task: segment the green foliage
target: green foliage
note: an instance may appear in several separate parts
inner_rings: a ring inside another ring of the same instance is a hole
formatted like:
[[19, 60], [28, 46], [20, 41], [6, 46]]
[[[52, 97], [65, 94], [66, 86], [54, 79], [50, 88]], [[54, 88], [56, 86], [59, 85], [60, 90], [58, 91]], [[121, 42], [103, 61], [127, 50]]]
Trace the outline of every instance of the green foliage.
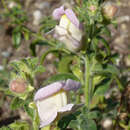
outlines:
[[74, 56], [66, 56], [64, 57], [63, 57], [59, 63], [58, 69], [60, 73], [65, 73], [70, 72], [70, 70], [69, 66], [74, 58]]
[[10, 128], [14, 130], [30, 130], [29, 125], [27, 122], [23, 122], [15, 121], [17, 122], [10, 124], [12, 125], [9, 125]]
[[[103, 119], [108, 117], [115, 121], [117, 125], [123, 128], [129, 129], [128, 122], [119, 121], [118, 113], [120, 113], [118, 109], [122, 107], [122, 103], [113, 97], [105, 100], [104, 95], [110, 90], [111, 84], [115, 85], [113, 81], [116, 81], [121, 92], [124, 88], [121, 81], [120, 82], [121, 71], [116, 67], [115, 63], [119, 58], [119, 54], [111, 54], [110, 44], [106, 39], [106, 37], [111, 37], [111, 33], [108, 27], [109, 24], [116, 26], [115, 20], [108, 20], [103, 17], [102, 7], [105, 0], [76, 0], [77, 5], [74, 9], [78, 18], [83, 25], [83, 48], [77, 52], [73, 52], [66, 49], [64, 44], [59, 41], [54, 39], [54, 28], [58, 23], [49, 16], [45, 18], [41, 21], [40, 28], [37, 32], [33, 31], [26, 26], [27, 21], [28, 23], [28, 18], [20, 3], [16, 0], [17, 5], [9, 10], [3, 0], [1, 1], [6, 9], [3, 16], [9, 20], [9, 25], [13, 28], [12, 32], [12, 39], [14, 47], [17, 48], [20, 46], [23, 39], [31, 41], [30, 48], [31, 55], [35, 57], [31, 58], [25, 58], [18, 60], [13, 61], [9, 64], [12, 68], [10, 76], [6, 70], [0, 70], [0, 91], [2, 91], [7, 95], [13, 96], [10, 107], [13, 111], [19, 108], [23, 108], [28, 115], [32, 121], [32, 127], [26, 122], [17, 121], [11, 124], [9, 124], [9, 128], [5, 127], [0, 128], [0, 130], [28, 130], [32, 129], [35, 130], [39, 130], [40, 121], [36, 104], [33, 100], [37, 87], [35, 89], [35, 78], [37, 74], [45, 72], [45, 68], [42, 64], [46, 62], [45, 61], [48, 54], [53, 53], [57, 56], [57, 58], [54, 65], [57, 69], [57, 73], [49, 77], [44, 81], [42, 85], [47, 85], [57, 81], [72, 79], [81, 83], [82, 85], [78, 93], [74, 92], [70, 94], [70, 101], [78, 103], [84, 103], [86, 107], [82, 107], [80, 111], [73, 113], [71, 113], [60, 120], [56, 119], [56, 123], [53, 121], [52, 128], [58, 121], [58, 127], [62, 130], [69, 128], [76, 130], [95, 130], [102, 129], [101, 123]], [[10, 78], [10, 82], [11, 81], [18, 78], [21, 78], [25, 80], [27, 84], [27, 88], [25, 92], [21, 94], [13, 92], [8, 87], [7, 83]], [[37, 46], [43, 47], [47, 46], [47, 51], [43, 52], [43, 54], [39, 57], [36, 50]], [[126, 81], [124, 84], [127, 85]]]
[[48, 16], [50, 17], [47, 17], [43, 18], [42, 23], [41, 21], [41, 26], [40, 31], [42, 32], [43, 30], [44, 33], [48, 33], [50, 31], [56, 26], [57, 22], [56, 21], [51, 18], [53, 17]]
[[4, 127], [0, 128], [0, 130], [11, 130], [11, 129], [7, 127]]
[[17, 97], [14, 97], [12, 100], [11, 105], [10, 106], [12, 110], [15, 110], [23, 106], [24, 102], [23, 100]]
[[21, 42], [21, 36], [22, 36], [20, 31], [21, 29], [19, 26], [17, 27], [13, 30], [12, 37], [14, 47], [17, 47], [15, 48], [19, 47], [19, 46]]

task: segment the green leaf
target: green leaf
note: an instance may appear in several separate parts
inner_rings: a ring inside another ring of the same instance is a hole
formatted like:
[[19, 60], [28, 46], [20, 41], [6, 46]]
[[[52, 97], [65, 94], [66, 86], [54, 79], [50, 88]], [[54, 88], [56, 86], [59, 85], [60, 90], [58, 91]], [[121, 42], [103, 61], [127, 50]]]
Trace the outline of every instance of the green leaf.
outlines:
[[98, 74], [96, 75], [100, 74], [98, 75], [107, 74], [105, 75], [110, 74], [115, 75], [119, 75], [120, 72], [119, 71], [116, 66], [111, 64], [107, 64], [102, 66], [98, 64], [96, 65], [95, 66], [94, 73]]
[[70, 73], [64, 73], [60, 74], [57, 74], [51, 77], [42, 84], [45, 85], [58, 81], [70, 79], [74, 80], [79, 81], [77, 77]]
[[95, 89], [94, 94], [91, 101], [91, 106], [89, 107], [93, 108], [97, 105], [102, 98], [104, 98], [104, 94], [109, 90], [110, 85], [112, 81], [112, 79], [106, 78], [108, 79], [104, 79], [101, 83], [97, 85]]
[[9, 125], [10, 128], [14, 130], [30, 130], [29, 125], [28, 123], [24, 121], [25, 122], [16, 121], [16, 122]]
[[106, 78], [108, 79], [104, 79], [99, 85], [98, 84], [94, 93], [94, 96], [101, 96], [102, 95], [103, 96], [108, 90], [112, 81], [112, 79]]
[[24, 31], [23, 36], [24, 34], [24, 39], [27, 40], [29, 40], [30, 36], [30, 35], [29, 31]]
[[38, 39], [34, 41], [30, 44], [30, 49], [32, 56], [36, 56], [36, 47], [37, 45], [42, 46], [46, 46], [50, 44], [46, 43], [48, 42]]
[[38, 58], [36, 57], [32, 58], [23, 59], [23, 61], [29, 65], [29, 69], [30, 67], [33, 71], [35, 69], [38, 63]]
[[45, 72], [45, 67], [44, 67], [41, 65], [40, 65], [36, 67], [33, 73], [36, 74], [37, 73], [41, 73]]
[[114, 75], [119, 75], [120, 72], [119, 71], [116, 66], [111, 64], [107, 64], [104, 68], [103, 72], [104, 71], [110, 73]]
[[107, 28], [109, 27], [104, 26], [100, 28], [100, 34], [104, 34], [102, 35], [106, 34], [109, 38], [111, 35], [111, 33], [109, 29]]
[[86, 119], [82, 121], [81, 124], [81, 129], [84, 130], [97, 130], [97, 128], [96, 124], [94, 120], [93, 120]]
[[3, 126], [5, 127], [0, 128], [0, 130], [12, 130], [10, 128]]
[[89, 112], [87, 116], [89, 120], [90, 119], [97, 119], [101, 117], [101, 113], [98, 111], [91, 111], [93, 112]]
[[12, 34], [13, 45], [17, 48], [17, 46], [18, 48], [21, 42], [21, 34], [20, 30], [16, 31], [15, 29]]
[[18, 109], [19, 108], [23, 106], [24, 102], [23, 100], [18, 98], [19, 97], [14, 97], [12, 101], [10, 106], [12, 110]]
[[101, 40], [101, 42], [105, 47], [107, 51], [107, 54], [110, 55], [111, 53], [110, 48], [108, 43], [103, 37], [99, 36], [97, 36], [97, 40], [98, 38], [100, 42]]
[[81, 113], [78, 111], [72, 114], [70, 114], [68, 115], [63, 117], [58, 123], [58, 127], [62, 130], [66, 130], [67, 127], [71, 121], [73, 121], [77, 119], [77, 116]]
[[50, 17], [44, 17], [41, 23], [40, 32], [43, 31], [45, 33], [46, 33], [52, 30], [53, 28], [54, 30], [55, 25], [56, 27], [57, 21], [53, 19], [53, 18], [49, 16]]
[[34, 117], [34, 110], [31, 108], [30, 108], [28, 103], [27, 102], [24, 106], [24, 109], [27, 113], [33, 120]]
[[58, 123], [58, 127], [63, 130], [65, 130], [69, 124], [71, 120], [76, 120], [76, 117], [72, 114], [69, 115], [64, 117], [63, 116], [62, 121], [61, 119]]
[[72, 71], [75, 76], [79, 78], [77, 79], [80, 79], [80, 81], [83, 81], [83, 73], [81, 69], [80, 65], [76, 65], [78, 64], [72, 66]]
[[74, 56], [65, 56], [67, 57], [63, 57], [59, 63], [58, 69], [60, 73], [65, 73], [69, 72], [69, 68], [70, 70], [69, 65], [71, 63], [74, 58]]

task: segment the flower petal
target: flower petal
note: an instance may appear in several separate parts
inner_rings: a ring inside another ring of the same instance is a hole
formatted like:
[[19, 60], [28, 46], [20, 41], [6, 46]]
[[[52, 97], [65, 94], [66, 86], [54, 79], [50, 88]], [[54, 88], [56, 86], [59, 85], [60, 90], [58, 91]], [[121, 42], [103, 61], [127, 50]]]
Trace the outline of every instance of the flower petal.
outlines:
[[61, 36], [66, 35], [67, 35], [67, 30], [62, 27], [57, 25], [55, 28], [55, 33], [59, 34], [57, 35], [63, 35]]
[[60, 20], [59, 26], [60, 26], [67, 30], [71, 22], [66, 15], [63, 15]]
[[78, 28], [80, 28], [80, 23], [75, 14], [71, 9], [66, 9], [65, 12], [66, 15], [71, 22]]
[[68, 79], [65, 84], [63, 88], [64, 90], [68, 91], [72, 90], [75, 91], [81, 87], [81, 86], [80, 82], [75, 81], [71, 79]]
[[40, 124], [40, 128], [44, 127], [48, 125], [54, 121], [57, 116], [57, 112], [55, 112], [55, 114], [54, 112], [50, 118], [47, 119], [49, 120], [42, 122], [41, 120]]
[[52, 15], [55, 20], [59, 20], [64, 13], [65, 13], [64, 10], [64, 6], [59, 7], [61, 8], [57, 8], [54, 10]]
[[37, 91], [34, 98], [34, 101], [41, 100], [46, 98], [58, 92], [59, 90], [60, 92], [61, 87], [62, 89], [63, 83], [61, 82], [56, 82], [54, 83], [53, 83], [42, 88]]
[[57, 114], [58, 110], [67, 105], [67, 97], [66, 92], [65, 92], [62, 90], [57, 93], [43, 100], [40, 100], [36, 101], [37, 109], [38, 107], [38, 112], [40, 119], [41, 123], [41, 127], [45, 126], [49, 124], [54, 121], [57, 116]]
[[71, 23], [69, 27], [69, 31], [72, 37], [78, 41], [81, 41], [83, 33], [82, 32], [82, 31], [73, 24]]
[[83, 106], [83, 104], [73, 105], [75, 104], [69, 104], [65, 106], [59, 110], [58, 111], [58, 118], [60, 119], [65, 116], [72, 113], [76, 112], [79, 108]]
[[74, 105], [75, 104], [67, 104], [67, 105], [58, 110], [58, 112], [63, 113], [61, 112], [71, 111], [71, 110]]

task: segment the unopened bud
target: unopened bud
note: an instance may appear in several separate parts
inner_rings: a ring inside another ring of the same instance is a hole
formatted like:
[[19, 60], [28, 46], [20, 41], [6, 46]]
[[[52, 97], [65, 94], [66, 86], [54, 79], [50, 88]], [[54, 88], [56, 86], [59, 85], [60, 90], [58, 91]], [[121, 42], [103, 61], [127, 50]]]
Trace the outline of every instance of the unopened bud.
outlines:
[[103, 12], [103, 14], [106, 18], [111, 19], [115, 16], [118, 10], [117, 6], [110, 2], [106, 2], [103, 6], [102, 10]]
[[24, 93], [26, 91], [27, 85], [26, 81], [23, 79], [19, 78], [11, 81], [9, 87], [10, 85], [10, 89], [12, 92], [19, 93]]
[[95, 12], [97, 8], [93, 5], [92, 5], [88, 8], [93, 12]]

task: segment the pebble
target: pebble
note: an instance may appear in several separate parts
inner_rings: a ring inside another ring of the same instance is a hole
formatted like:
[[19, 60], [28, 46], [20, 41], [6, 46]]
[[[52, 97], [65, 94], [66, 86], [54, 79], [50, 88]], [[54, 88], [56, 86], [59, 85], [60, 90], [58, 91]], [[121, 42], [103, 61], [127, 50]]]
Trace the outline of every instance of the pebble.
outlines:
[[16, 3], [12, 1], [12, 3], [11, 1], [8, 5], [8, 8], [12, 9], [14, 7], [18, 5]]
[[36, 3], [35, 6], [39, 9], [46, 10], [44, 9], [49, 9], [50, 7], [50, 3], [48, 2], [42, 2], [40, 3]]
[[4, 57], [7, 58], [10, 56], [10, 53], [6, 51], [4, 51], [0, 54]]
[[110, 130], [112, 127], [112, 119], [108, 118], [104, 119], [104, 120], [102, 124], [103, 128], [107, 129], [105, 130]]
[[114, 43], [119, 44], [125, 43], [124, 42], [125, 38], [124, 37], [122, 34], [120, 37], [115, 38]]
[[130, 56], [125, 56], [124, 60], [126, 65], [126, 66], [130, 66]]
[[4, 70], [4, 68], [1, 64], [0, 67], [0, 71]]
[[51, 61], [55, 59], [56, 57], [51, 53], [47, 55], [46, 59], [49, 61]]
[[122, 23], [120, 29], [121, 29], [121, 33], [126, 34], [128, 33], [128, 28], [126, 24]]
[[130, 20], [130, 16], [126, 15], [127, 16], [122, 16], [117, 18], [118, 23], [127, 22], [129, 22]]
[[42, 19], [42, 14], [40, 10], [35, 10], [33, 13], [33, 25], [39, 25], [40, 23], [41, 17]]

